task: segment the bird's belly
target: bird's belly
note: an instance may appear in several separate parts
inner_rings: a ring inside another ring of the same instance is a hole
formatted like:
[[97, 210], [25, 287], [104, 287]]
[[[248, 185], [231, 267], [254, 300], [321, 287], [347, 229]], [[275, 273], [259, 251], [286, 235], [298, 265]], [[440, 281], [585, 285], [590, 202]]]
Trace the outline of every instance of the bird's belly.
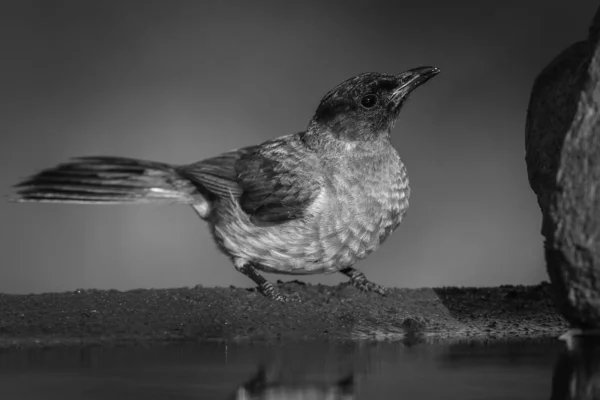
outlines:
[[333, 263], [324, 261], [318, 235], [317, 222], [316, 218], [298, 219], [284, 223], [267, 226], [258, 226], [251, 222], [249, 216], [234, 202], [221, 202], [215, 211], [214, 218], [211, 222], [213, 236], [217, 244], [223, 252], [233, 259], [239, 259], [253, 264], [255, 268], [267, 272], [298, 275], [303, 274], [330, 273], [336, 270]]
[[384, 207], [380, 204], [369, 203], [367, 207], [348, 206], [342, 214], [336, 217], [331, 214], [326, 214], [319, 225], [319, 235], [322, 246], [323, 259], [333, 262], [340, 268], [349, 267], [378, 249], [381, 245], [398, 226], [402, 219], [405, 210], [400, 203], [389, 204]]
[[215, 222], [213, 232], [216, 241], [224, 252], [231, 257], [251, 262], [256, 268], [266, 272], [295, 275], [302, 275], [324, 273], [332, 273], [352, 265], [379, 248], [382, 242], [394, 231], [401, 221], [408, 203], [407, 194], [398, 192], [384, 196], [385, 202], [368, 201], [357, 203], [334, 202], [307, 217], [272, 226], [256, 226], [249, 219], [233, 202], [218, 211], [219, 220]]

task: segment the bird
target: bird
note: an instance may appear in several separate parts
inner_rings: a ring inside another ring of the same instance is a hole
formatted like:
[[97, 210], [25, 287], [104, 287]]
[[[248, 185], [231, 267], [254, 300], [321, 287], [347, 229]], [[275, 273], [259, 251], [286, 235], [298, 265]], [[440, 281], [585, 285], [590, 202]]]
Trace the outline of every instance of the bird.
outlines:
[[207, 223], [216, 246], [230, 259], [235, 269], [253, 281], [261, 294], [270, 299], [283, 302], [299, 300], [278, 290], [260, 272], [288, 275], [300, 275], [341, 273], [349, 278], [349, 283], [361, 291], [386, 295], [387, 288], [371, 281], [353, 265], [379, 248], [401, 223], [408, 209], [410, 192], [407, 170], [391, 141], [391, 132], [410, 94], [441, 71], [437, 67], [421, 66], [395, 74], [367, 72], [353, 76], [329, 90], [321, 100], [305, 130], [273, 138], [258, 144], [238, 148], [189, 164], [175, 164], [118, 156], [79, 156], [42, 170], [15, 184], [10, 199], [15, 202], [49, 202], [83, 204], [131, 204], [154, 203], [189, 205]]

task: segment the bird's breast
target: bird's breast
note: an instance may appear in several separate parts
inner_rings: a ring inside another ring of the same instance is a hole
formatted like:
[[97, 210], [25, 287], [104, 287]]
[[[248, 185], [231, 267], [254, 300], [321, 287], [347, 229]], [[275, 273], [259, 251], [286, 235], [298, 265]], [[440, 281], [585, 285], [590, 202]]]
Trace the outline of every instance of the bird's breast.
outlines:
[[226, 254], [232, 257], [247, 260], [263, 271], [286, 274], [301, 274], [330, 273], [349, 266], [376, 250], [399, 225], [407, 209], [410, 192], [406, 170], [398, 157], [391, 157], [385, 162], [373, 162], [367, 159], [359, 162], [338, 161], [326, 171], [326, 182], [313, 203], [308, 208], [305, 216], [282, 224], [264, 227], [253, 224], [236, 202], [222, 202], [212, 224], [216, 241]]
[[379, 247], [399, 225], [408, 207], [410, 192], [408, 177], [404, 166], [398, 157], [391, 157], [385, 161], [364, 159], [355, 163], [349, 162], [339, 165], [331, 175], [327, 189], [328, 204], [319, 215], [316, 230], [321, 243], [324, 260], [331, 260], [342, 269], [365, 257]]

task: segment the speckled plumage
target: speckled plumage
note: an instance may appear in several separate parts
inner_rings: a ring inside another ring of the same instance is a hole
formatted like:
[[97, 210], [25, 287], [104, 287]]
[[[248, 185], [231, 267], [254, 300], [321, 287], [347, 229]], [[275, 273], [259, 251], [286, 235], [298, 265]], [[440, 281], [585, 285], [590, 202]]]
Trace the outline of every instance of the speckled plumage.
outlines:
[[[254, 223], [252, 211], [243, 209], [237, 198], [224, 199], [215, 204], [215, 211], [210, 218], [215, 238], [224, 251], [236, 258], [251, 261], [259, 269], [269, 272], [297, 274], [330, 273], [352, 265], [376, 249], [398, 225], [407, 209], [410, 190], [405, 169], [396, 151], [390, 146], [377, 150], [371, 150], [345, 157], [339, 156], [329, 159], [317, 156], [303, 146], [297, 134], [284, 137], [272, 142], [264, 151], [265, 157], [279, 157], [280, 146], [291, 155], [285, 159], [294, 170], [304, 171], [304, 178], [293, 177], [290, 183], [292, 190], [282, 189], [281, 199], [291, 196], [290, 201], [298, 201], [305, 189], [309, 199], [301, 210], [302, 218], [292, 218], [280, 223]], [[297, 179], [304, 179], [304, 183], [297, 184]]]
[[368, 281], [364, 275], [353, 268], [354, 264], [376, 250], [399, 225], [408, 207], [410, 189], [406, 169], [390, 140], [390, 132], [409, 93], [440, 71], [432, 67], [420, 67], [395, 75], [376, 73], [360, 74], [338, 85], [325, 95], [305, 131], [276, 138], [258, 145], [241, 148], [191, 164], [176, 166], [156, 162], [116, 157], [86, 157], [45, 170], [18, 185], [17, 201], [49, 201], [87, 203], [109, 203], [176, 202], [192, 205], [199, 216], [209, 222], [214, 239], [222, 251], [231, 258], [236, 268], [256, 282], [267, 296], [286, 301], [256, 270], [286, 274], [305, 274], [343, 272], [359, 288], [383, 293], [383, 287]]

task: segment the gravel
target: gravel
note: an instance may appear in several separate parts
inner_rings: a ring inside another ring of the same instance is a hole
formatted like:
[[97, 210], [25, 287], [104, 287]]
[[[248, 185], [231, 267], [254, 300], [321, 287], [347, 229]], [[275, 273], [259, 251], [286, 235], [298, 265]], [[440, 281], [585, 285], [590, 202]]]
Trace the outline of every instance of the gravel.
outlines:
[[284, 293], [297, 293], [301, 303], [280, 303], [265, 298], [254, 290], [239, 288], [207, 288], [198, 286], [193, 288], [118, 290], [79, 290], [71, 292], [22, 295], [0, 294], [0, 348], [41, 346], [146, 344], [158, 342], [218, 340], [254, 341], [273, 340], [401, 340], [408, 344], [423, 341], [503, 340], [556, 337], [568, 329], [567, 323], [557, 312], [549, 297], [547, 282], [534, 286], [505, 286], [486, 288], [460, 288], [454, 287], [411, 289], [392, 288], [386, 297], [371, 293], [363, 293], [345, 283], [336, 286], [314, 285], [295, 281], [277, 284]]

